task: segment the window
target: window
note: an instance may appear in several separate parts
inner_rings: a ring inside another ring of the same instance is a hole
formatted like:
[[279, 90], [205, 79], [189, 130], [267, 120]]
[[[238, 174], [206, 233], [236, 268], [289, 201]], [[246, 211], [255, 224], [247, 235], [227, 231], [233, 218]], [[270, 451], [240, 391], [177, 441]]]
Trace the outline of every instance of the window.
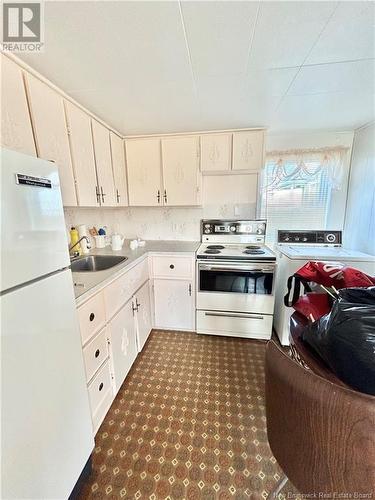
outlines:
[[[343, 214], [345, 210], [345, 196], [337, 196], [336, 192], [344, 190], [346, 194], [345, 160], [347, 149], [341, 148], [336, 150], [306, 151], [275, 153], [268, 154], [261, 178], [259, 206], [260, 210], [260, 217], [267, 219], [267, 240], [271, 243], [277, 241], [277, 229], [342, 229], [343, 219]], [[337, 202], [342, 204], [341, 210], [332, 210], [332, 205]], [[336, 220], [331, 216], [336, 213]]]

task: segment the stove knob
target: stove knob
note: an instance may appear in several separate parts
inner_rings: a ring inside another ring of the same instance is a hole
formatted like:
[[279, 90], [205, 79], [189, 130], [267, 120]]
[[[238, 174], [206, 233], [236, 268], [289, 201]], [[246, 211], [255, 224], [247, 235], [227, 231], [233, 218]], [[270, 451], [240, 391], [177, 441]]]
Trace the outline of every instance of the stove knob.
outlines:
[[257, 230], [257, 234], [263, 234], [263, 230], [259, 228]]
[[211, 233], [210, 232], [210, 229], [208, 228], [207, 228], [203, 231], [207, 234]]
[[327, 241], [330, 243], [334, 243], [336, 241], [336, 237], [335, 234], [331, 233], [329, 233], [326, 237]]
[[230, 229], [230, 231], [235, 232], [236, 231], [236, 227], [235, 226], [231, 226]]
[[299, 236], [295, 236], [295, 241], [299, 241], [300, 240]]
[[286, 241], [286, 242], [290, 240], [289, 236], [285, 236], [287, 237], [284, 237], [284, 241]]
[[304, 242], [308, 241], [307, 240], [307, 237], [303, 237], [302, 240]]

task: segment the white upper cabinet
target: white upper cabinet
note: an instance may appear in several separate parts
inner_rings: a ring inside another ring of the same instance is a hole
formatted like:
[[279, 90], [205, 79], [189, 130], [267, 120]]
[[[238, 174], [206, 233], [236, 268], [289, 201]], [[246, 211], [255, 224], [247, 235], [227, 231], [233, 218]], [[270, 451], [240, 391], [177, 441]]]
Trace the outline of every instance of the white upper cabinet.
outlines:
[[63, 204], [66, 206], [77, 206], [77, 201], [75, 187], [75, 182], [71, 160], [69, 143], [64, 109], [63, 98], [58, 93], [36, 78], [31, 75], [27, 74], [26, 79], [27, 89], [29, 97], [30, 110], [34, 129], [38, 155], [41, 158], [55, 162], [58, 167]]
[[110, 132], [110, 137], [112, 160], [113, 171], [115, 188], [116, 206], [128, 206], [127, 183], [124, 142], [119, 136], [112, 132]]
[[160, 138], [149, 138], [145, 139], [141, 139], [130, 139], [125, 141], [126, 147], [126, 159], [128, 176], [129, 206], [162, 206], [161, 163]]
[[228, 171], [231, 169], [232, 155], [232, 133], [221, 133], [219, 134], [207, 134], [201, 136], [201, 168], [202, 172], [217, 171]]
[[162, 139], [162, 150], [163, 178], [164, 188], [162, 193], [164, 205], [179, 206], [201, 205], [201, 174], [199, 168], [199, 136], [180, 136], [178, 137], [170, 137]]
[[100, 206], [99, 198], [92, 138], [91, 127], [91, 119], [86, 113], [76, 106], [69, 102], [65, 101], [66, 114], [71, 151], [72, 159], [76, 180], [76, 187], [79, 206]]
[[25, 90], [21, 68], [5, 56], [1, 54], [1, 145], [7, 148], [29, 155], [36, 156], [36, 152]]
[[92, 120], [92, 128], [94, 148], [95, 159], [98, 183], [100, 198], [100, 202], [102, 206], [117, 206], [115, 194], [114, 180], [112, 166], [111, 150], [110, 145], [109, 130], [105, 127], [95, 120]]
[[258, 171], [262, 168], [264, 159], [264, 130], [256, 130], [252, 131], [233, 132], [233, 162], [232, 166], [233, 170], [247, 170]]

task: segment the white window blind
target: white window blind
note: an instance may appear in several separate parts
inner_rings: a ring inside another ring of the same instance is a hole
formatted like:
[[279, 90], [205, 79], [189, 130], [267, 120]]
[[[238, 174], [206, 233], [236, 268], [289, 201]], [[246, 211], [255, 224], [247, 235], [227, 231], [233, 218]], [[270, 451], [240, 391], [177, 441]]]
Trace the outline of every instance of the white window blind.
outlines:
[[273, 153], [267, 154], [266, 163], [261, 176], [260, 197], [260, 217], [267, 219], [267, 240], [271, 243], [277, 241], [277, 230], [284, 229], [294, 229], [298, 230], [311, 229], [327, 229], [328, 214], [330, 209], [333, 191], [341, 189], [343, 163], [347, 150], [343, 148], [333, 150], [307, 151]]

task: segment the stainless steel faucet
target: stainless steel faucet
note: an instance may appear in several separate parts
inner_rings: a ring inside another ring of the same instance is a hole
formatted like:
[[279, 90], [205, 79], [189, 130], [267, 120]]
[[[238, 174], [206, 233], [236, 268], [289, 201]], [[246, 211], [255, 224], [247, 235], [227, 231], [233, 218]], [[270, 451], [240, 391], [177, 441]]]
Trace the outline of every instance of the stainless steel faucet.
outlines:
[[[87, 248], [90, 249], [91, 247], [90, 241], [88, 237], [86, 236], [82, 236], [75, 244], [70, 247], [69, 248], [69, 253], [71, 252], [73, 248], [77, 246], [83, 239], [85, 239], [87, 243]], [[79, 255], [79, 252], [77, 251], [75, 252], [73, 252], [73, 256], [75, 256], [75, 257]]]

